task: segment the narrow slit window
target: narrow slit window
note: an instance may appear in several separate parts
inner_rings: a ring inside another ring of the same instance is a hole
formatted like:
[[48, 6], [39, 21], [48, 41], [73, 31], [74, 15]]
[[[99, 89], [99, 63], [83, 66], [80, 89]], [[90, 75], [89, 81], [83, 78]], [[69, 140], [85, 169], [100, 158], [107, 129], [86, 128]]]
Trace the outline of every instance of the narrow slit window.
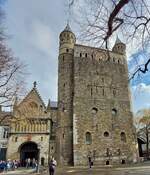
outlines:
[[93, 94], [93, 89], [91, 87], [91, 97]]
[[104, 97], [105, 93], [104, 89], [102, 89], [102, 90], [102, 94]]

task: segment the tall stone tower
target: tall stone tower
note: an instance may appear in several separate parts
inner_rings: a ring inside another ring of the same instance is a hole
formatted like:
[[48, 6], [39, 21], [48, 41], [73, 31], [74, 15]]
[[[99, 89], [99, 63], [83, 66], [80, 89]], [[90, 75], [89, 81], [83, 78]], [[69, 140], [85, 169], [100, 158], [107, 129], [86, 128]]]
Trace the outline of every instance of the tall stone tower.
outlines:
[[107, 50], [102, 49], [83, 45], [75, 44], [74, 51], [74, 87], [73, 110], [73, 143], [74, 161], [74, 165], [87, 165], [88, 157], [90, 155], [93, 159], [95, 164], [117, 164], [131, 162], [135, 159], [136, 155], [136, 146], [131, 108], [130, 101], [130, 94], [128, 84], [128, 74], [126, 54], [126, 45], [117, 38], [116, 42], [112, 50], [108, 52]]
[[73, 162], [73, 128], [73, 94], [74, 96], [73, 91], [74, 86], [73, 79], [73, 65], [74, 51], [74, 47], [76, 40], [75, 36], [71, 30], [69, 24], [67, 24], [66, 28], [61, 32], [60, 37], [59, 53], [58, 68], [58, 111], [59, 115], [58, 119], [57, 140], [57, 150], [58, 160], [61, 164], [66, 165], [71, 165]]
[[76, 39], [75, 37], [68, 24], [60, 36], [58, 78], [58, 121], [56, 138], [57, 136], [57, 160], [62, 165], [71, 165], [72, 163], [75, 165], [87, 165], [89, 155], [94, 159], [94, 164], [119, 164], [133, 161], [137, 155], [136, 146], [130, 100], [130, 93], [128, 83], [128, 72], [126, 54], [126, 46], [118, 37], [112, 50], [108, 51], [103, 49], [88, 46], [76, 44]]

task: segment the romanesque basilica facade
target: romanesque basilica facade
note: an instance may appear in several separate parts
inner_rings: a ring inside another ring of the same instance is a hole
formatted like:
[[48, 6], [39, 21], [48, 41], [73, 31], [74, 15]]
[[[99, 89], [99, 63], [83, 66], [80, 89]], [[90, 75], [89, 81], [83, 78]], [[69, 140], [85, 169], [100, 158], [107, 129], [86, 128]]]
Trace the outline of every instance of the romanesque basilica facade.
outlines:
[[57, 104], [50, 102], [46, 107], [37, 89], [36, 82], [34, 84], [33, 88], [21, 102], [16, 101], [13, 110], [13, 114], [15, 117], [11, 122], [10, 136], [8, 141], [7, 158], [12, 159], [19, 159], [23, 162], [27, 157], [39, 159], [41, 164], [46, 164], [51, 156], [55, 156], [60, 165], [87, 165], [88, 156], [91, 156], [95, 164], [105, 165], [106, 164], [116, 164], [133, 162], [137, 160], [138, 156], [136, 145], [136, 134], [133, 125], [133, 117], [131, 109], [130, 92], [128, 82], [128, 72], [126, 54], [126, 46], [117, 38], [115, 45], [110, 51], [98, 48], [77, 44], [75, 35], [67, 24], [65, 29], [61, 33], [59, 39], [60, 39], [58, 63], [58, 100]]

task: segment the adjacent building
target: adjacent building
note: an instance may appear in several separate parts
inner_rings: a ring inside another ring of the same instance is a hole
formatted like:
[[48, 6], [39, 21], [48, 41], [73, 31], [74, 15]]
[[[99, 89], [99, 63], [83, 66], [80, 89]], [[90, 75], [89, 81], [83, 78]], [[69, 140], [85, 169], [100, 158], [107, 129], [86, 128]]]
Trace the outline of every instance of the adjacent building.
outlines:
[[2, 107], [0, 105], [0, 160], [6, 160], [6, 156], [8, 145], [9, 134], [10, 128], [10, 124], [11, 114], [10, 112], [6, 112], [2, 111]]

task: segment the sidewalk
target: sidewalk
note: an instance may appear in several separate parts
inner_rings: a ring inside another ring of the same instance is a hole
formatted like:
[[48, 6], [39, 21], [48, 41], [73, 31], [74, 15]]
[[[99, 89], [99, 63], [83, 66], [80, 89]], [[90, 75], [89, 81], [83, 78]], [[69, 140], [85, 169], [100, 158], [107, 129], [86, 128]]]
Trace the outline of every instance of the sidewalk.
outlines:
[[[126, 173], [130, 174], [143, 175], [142, 173], [144, 172], [144, 175], [147, 175], [147, 173], [148, 171], [148, 175], [149, 175], [150, 175], [150, 161], [142, 163], [125, 165], [117, 166], [103, 165], [105, 166], [93, 166], [91, 169], [87, 166], [67, 167], [69, 166], [60, 167], [56, 167], [56, 171], [55, 174], [58, 175], [86, 175], [90, 173], [91, 174], [92, 172], [92, 175], [100, 175], [98, 174], [105, 175], [121, 175]], [[27, 175], [31, 174], [36, 175], [49, 175], [48, 171], [48, 167], [41, 167], [40, 169], [40, 173], [35, 173], [35, 170], [31, 169], [21, 168], [13, 171], [9, 171], [6, 173], [2, 173], [0, 174], [15, 175]]]
[[26, 175], [34, 173], [36, 171], [34, 169], [30, 169], [21, 168], [11, 171], [9, 171], [1, 173], [1, 174], [5, 174], [12, 175], [10, 174], [21, 175]]
[[[99, 174], [103, 175], [103, 172], [106, 175], [118, 175], [120, 172], [120, 175], [121, 175], [121, 172], [128, 173], [126, 172], [131, 172], [131, 174], [141, 171], [147, 171], [149, 172], [148, 175], [150, 175], [150, 165], [150, 161], [147, 162], [134, 164], [132, 164], [117, 166], [106, 165], [102, 166], [93, 166], [91, 169], [87, 166], [68, 167], [67, 166], [61, 167], [56, 167], [56, 171], [55, 174], [58, 175], [68, 175], [75, 174], [79, 175], [92, 173], [92, 175], [99, 175]], [[41, 175], [49, 175], [48, 173], [48, 169], [47, 169], [40, 174]]]

